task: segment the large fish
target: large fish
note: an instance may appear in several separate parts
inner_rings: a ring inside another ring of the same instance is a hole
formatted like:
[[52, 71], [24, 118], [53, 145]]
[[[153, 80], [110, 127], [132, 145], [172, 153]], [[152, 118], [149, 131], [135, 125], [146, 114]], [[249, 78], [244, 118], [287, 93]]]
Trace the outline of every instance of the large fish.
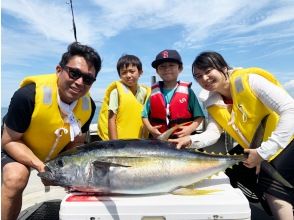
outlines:
[[70, 189], [85, 192], [133, 194], [167, 193], [199, 181], [219, 172], [245, 159], [244, 155], [214, 155], [186, 149], [177, 150], [174, 145], [168, 142], [159, 140], [118, 140], [114, 141], [97, 141], [65, 152], [56, 158], [46, 163], [46, 171], [38, 174], [44, 180], [52, 184], [70, 188]]

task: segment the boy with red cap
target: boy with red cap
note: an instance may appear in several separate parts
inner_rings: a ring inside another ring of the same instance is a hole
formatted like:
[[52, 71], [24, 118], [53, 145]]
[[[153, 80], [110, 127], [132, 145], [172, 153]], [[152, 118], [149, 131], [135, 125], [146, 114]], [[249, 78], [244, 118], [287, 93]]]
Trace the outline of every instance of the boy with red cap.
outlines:
[[179, 127], [173, 135], [175, 137], [182, 137], [195, 131], [202, 121], [204, 117], [203, 113], [195, 94], [191, 88], [191, 83], [180, 81], [178, 81], [178, 77], [183, 69], [183, 65], [181, 57], [177, 51], [167, 49], [160, 52], [152, 63], [152, 67], [155, 68], [157, 73], [162, 80], [153, 84], [151, 94], [145, 105], [142, 113], [143, 123], [153, 137], [157, 137], [165, 131], [173, 126], [187, 122], [191, 122]]

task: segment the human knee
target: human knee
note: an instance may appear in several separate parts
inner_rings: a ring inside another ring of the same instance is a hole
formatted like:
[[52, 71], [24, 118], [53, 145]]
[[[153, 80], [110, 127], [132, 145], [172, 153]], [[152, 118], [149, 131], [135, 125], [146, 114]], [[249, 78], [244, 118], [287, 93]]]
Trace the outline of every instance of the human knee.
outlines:
[[278, 209], [292, 207], [291, 203], [287, 202], [288, 201], [283, 200], [271, 195], [267, 194], [265, 194], [267, 200], [269, 204], [271, 204], [276, 208], [280, 208]]
[[21, 191], [26, 187], [29, 177], [30, 172], [29, 171], [25, 166], [11, 166], [5, 165], [2, 171], [2, 187], [3, 187], [7, 190]]

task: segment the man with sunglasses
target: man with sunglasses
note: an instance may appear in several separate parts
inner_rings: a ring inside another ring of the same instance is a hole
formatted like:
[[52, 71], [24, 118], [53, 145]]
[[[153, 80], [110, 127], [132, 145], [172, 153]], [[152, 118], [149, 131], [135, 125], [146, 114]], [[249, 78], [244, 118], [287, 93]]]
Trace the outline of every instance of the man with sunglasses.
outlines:
[[43, 172], [45, 168], [44, 162], [56, 157], [62, 150], [74, 147], [83, 144], [96, 107], [88, 92], [96, 77], [101, 68], [101, 59], [98, 53], [91, 47], [75, 42], [68, 46], [68, 50], [64, 53], [60, 62], [56, 69], [56, 74], [41, 75], [28, 77], [23, 80], [20, 88], [15, 93], [12, 98], [7, 115], [3, 119], [3, 126], [1, 143], [2, 147], [1, 158], [2, 172], [1, 205], [2, 211], [1, 217], [3, 220], [16, 219], [21, 209], [22, 201], [22, 194], [27, 184], [30, 174], [30, 168], [36, 169], [39, 172]]

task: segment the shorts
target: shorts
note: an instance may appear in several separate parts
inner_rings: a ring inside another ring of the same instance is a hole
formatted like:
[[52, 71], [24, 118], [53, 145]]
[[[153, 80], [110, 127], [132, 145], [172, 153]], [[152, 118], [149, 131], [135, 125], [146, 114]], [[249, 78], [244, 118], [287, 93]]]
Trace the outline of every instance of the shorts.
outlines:
[[[231, 168], [226, 169], [225, 171], [226, 175], [230, 178], [230, 182], [233, 187], [236, 188], [240, 188], [243, 193], [247, 198], [250, 202], [259, 202], [260, 194], [259, 196], [257, 185], [257, 177], [256, 173], [255, 168], [248, 168], [244, 166], [242, 162], [240, 163], [235, 165]], [[244, 149], [239, 145], [238, 145], [228, 152], [232, 155], [235, 154], [242, 154], [244, 153]]]
[[292, 186], [292, 188], [288, 187], [276, 180], [271, 177], [268, 173], [264, 172], [262, 166], [261, 167], [261, 171], [259, 175], [258, 182], [259, 189], [264, 192], [271, 195], [283, 200], [284, 200], [290, 203], [294, 206], [294, 167], [293, 163], [294, 157], [294, 141], [292, 140], [290, 144], [274, 159], [269, 163], [280, 173], [283, 178], [289, 182]]
[[7, 164], [12, 162], [16, 162], [16, 160], [15, 160], [11, 157], [4, 151], [2, 149], [1, 154], [1, 169], [3, 169], [3, 167]]
[[[225, 172], [230, 179], [231, 185], [236, 188], [236, 187], [240, 188], [243, 193], [247, 198], [251, 202], [260, 202], [263, 207], [268, 214], [272, 214], [267, 203], [264, 193], [266, 193], [288, 202], [294, 205], [294, 193], [293, 189], [285, 186], [279, 182], [274, 179], [269, 175], [261, 168], [259, 175], [255, 175], [255, 168], [248, 168], [243, 165], [243, 163], [237, 164], [239, 165], [234, 165], [232, 169], [227, 169]], [[293, 187], [294, 183], [294, 168], [293, 164], [294, 156], [294, 140], [274, 159], [270, 163]], [[228, 153], [233, 154], [235, 153], [240, 154], [244, 152], [243, 148], [239, 144]]]

